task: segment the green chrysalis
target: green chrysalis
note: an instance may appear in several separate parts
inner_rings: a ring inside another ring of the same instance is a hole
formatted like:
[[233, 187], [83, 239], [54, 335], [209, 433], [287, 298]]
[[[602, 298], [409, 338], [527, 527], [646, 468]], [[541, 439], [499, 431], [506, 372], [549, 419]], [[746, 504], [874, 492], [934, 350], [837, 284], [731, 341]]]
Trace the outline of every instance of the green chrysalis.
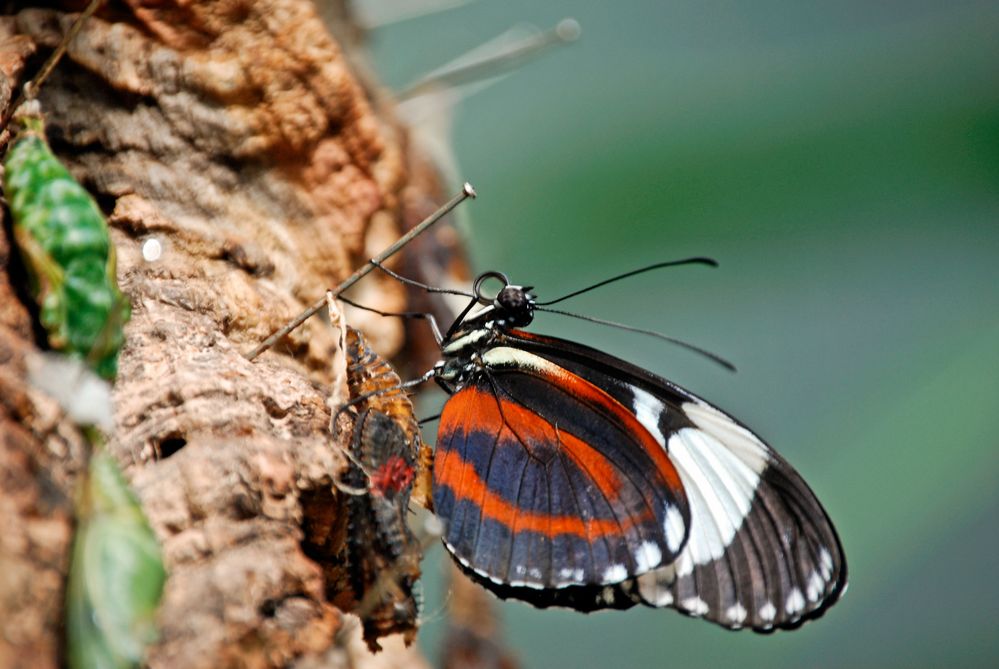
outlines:
[[[67, 593], [67, 637], [69, 666], [73, 669], [128, 669], [140, 666], [146, 645], [155, 640], [157, 633], [155, 617], [166, 577], [159, 546], [135, 495], [131, 492], [115, 460], [102, 448], [97, 447], [91, 459], [78, 502], [78, 525], [74, 541]], [[89, 432], [100, 444], [100, 438], [92, 428]]]
[[19, 119], [22, 129], [12, 143], [4, 163], [4, 189], [13, 219], [15, 239], [32, 279], [32, 289], [40, 307], [40, 320], [46, 331], [52, 348], [83, 358], [103, 378], [112, 379], [116, 376], [118, 356], [124, 342], [123, 327], [130, 315], [130, 305], [117, 286], [114, 248], [111, 243], [106, 222], [94, 199], [71, 175], [52, 152], [45, 139], [43, 122], [38, 115], [26, 115]]

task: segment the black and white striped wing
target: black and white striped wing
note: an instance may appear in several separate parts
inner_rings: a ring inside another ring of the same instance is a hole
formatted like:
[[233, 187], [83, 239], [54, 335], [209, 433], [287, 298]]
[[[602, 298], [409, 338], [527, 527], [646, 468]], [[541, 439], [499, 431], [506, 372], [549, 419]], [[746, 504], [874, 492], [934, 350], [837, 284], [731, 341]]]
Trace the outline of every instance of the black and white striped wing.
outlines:
[[635, 579], [635, 592], [645, 604], [656, 607], [671, 606], [687, 614], [705, 618], [729, 628], [750, 628], [759, 631], [796, 627], [821, 613], [838, 599], [846, 583], [846, 568], [840, 544], [831, 522], [811, 490], [789, 464], [746, 428], [705, 402], [693, 397], [676, 407], [636, 388], [635, 393], [640, 420], [665, 447], [681, 476], [691, 507], [691, 536], [675, 562]]
[[631, 411], [668, 454], [681, 478], [690, 508], [690, 533], [675, 562], [637, 577], [627, 586], [635, 599], [652, 607], [672, 607], [690, 616], [701, 617], [731, 629], [750, 628], [759, 632], [794, 628], [822, 614], [846, 589], [845, 557], [833, 525], [814, 494], [796, 471], [778, 454], [739, 421], [669, 381], [622, 360], [579, 344], [514, 330], [516, 344], [553, 361], [603, 389]]

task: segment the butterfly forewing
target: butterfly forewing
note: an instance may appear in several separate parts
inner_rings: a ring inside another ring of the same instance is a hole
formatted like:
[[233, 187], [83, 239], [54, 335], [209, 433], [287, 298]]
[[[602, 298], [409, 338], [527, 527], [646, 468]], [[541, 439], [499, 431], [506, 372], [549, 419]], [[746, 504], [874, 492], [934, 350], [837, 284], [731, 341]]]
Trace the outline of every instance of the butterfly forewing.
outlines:
[[440, 516], [446, 519], [445, 544], [467, 570], [504, 588], [492, 588], [501, 595], [520, 597], [538, 605], [557, 603], [591, 609], [607, 589], [674, 560], [685, 542], [689, 520], [688, 505], [677, 470], [659, 445], [629, 409], [592, 383], [542, 358], [515, 349], [500, 347], [485, 352], [483, 372], [449, 399], [442, 415], [434, 467], [434, 504]]
[[681, 479], [690, 508], [690, 535], [675, 561], [631, 581], [631, 595], [649, 606], [668, 606], [731, 628], [748, 627], [762, 631], [794, 627], [820, 614], [838, 599], [846, 584], [846, 568], [840, 544], [829, 518], [810, 489], [791, 466], [741, 423], [682, 388], [643, 369], [596, 350], [575, 343], [516, 330], [504, 334], [501, 342], [542, 358], [601, 389], [630, 410], [641, 425], [668, 454]]

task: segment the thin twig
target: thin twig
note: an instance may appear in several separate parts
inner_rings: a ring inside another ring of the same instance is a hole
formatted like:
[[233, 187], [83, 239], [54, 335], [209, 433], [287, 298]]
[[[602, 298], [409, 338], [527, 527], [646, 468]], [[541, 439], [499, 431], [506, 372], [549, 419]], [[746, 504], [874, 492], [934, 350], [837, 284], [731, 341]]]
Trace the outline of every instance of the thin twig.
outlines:
[[50, 75], [64, 55], [73, 39], [78, 35], [84, 24], [96, 11], [104, 0], [92, 0], [82, 13], [78, 16], [69, 30], [63, 37], [56, 49], [52, 52], [35, 77], [24, 85], [21, 92], [15, 102], [9, 106], [0, 122], [0, 133], [4, 130], [18, 108], [25, 102], [35, 99], [41, 86]]
[[[376, 257], [371, 259], [336, 288], [329, 291], [335, 297], [350, 288], [380, 264], [396, 253], [413, 239], [435, 223], [466, 199], [470, 197], [475, 198], [477, 194], [471, 184], [466, 182], [461, 191], [445, 204]], [[327, 304], [327, 297], [325, 293], [321, 298], [286, 325], [268, 337], [245, 355], [248, 360], [253, 360], [303, 323]]]

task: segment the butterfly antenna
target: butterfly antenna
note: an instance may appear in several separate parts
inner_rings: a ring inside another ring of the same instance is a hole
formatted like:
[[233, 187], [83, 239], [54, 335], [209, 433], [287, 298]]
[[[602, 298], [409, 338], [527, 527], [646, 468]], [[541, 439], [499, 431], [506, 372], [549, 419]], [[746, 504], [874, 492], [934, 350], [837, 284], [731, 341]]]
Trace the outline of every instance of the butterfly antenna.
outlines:
[[550, 301], [536, 303], [536, 306], [548, 306], [568, 299], [617, 281], [650, 271], [667, 267], [694, 264], [704, 265], [714, 267], [718, 267], [718, 262], [712, 258], [704, 257], [693, 257], [680, 260], [663, 262], [654, 264], [624, 273], [610, 278]]
[[470, 292], [454, 289], [432, 286], [401, 275], [388, 268], [380, 262], [369, 261], [376, 267], [385, 274], [401, 283], [421, 289], [431, 293], [456, 295], [471, 298], [477, 297]]
[[718, 355], [685, 341], [670, 337], [656, 331], [632, 326], [612, 321], [555, 309], [544, 308], [536, 306], [536, 310], [571, 317], [617, 328], [623, 330], [652, 336], [676, 345], [698, 354], [733, 372], [737, 371], [735, 365]]
[[373, 313], [385, 317], [395, 317], [407, 319], [421, 319], [427, 321], [437, 342], [440, 343], [443, 339], [438, 324], [434, 315], [427, 312], [409, 311], [411, 312], [389, 312], [366, 306], [349, 299], [342, 295], [337, 299], [358, 309]]
[[426, 319], [433, 316], [426, 312], [411, 311], [409, 312], [393, 312], [381, 310], [361, 304], [355, 301], [341, 295], [336, 299], [358, 309], [369, 312], [385, 317], [394, 317], [406, 319]]

